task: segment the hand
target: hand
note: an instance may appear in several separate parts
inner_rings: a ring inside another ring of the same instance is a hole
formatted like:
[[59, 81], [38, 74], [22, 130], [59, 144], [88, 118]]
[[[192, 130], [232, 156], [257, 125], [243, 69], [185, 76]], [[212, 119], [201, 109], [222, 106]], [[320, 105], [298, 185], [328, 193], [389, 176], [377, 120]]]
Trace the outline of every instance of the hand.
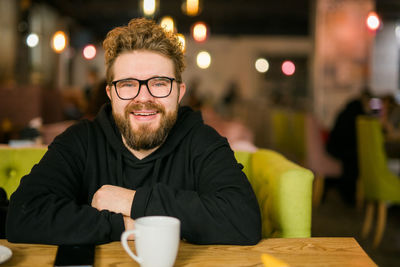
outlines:
[[[123, 216], [124, 223], [125, 227], [125, 230], [133, 230], [134, 228], [135, 221], [131, 218], [126, 216]], [[136, 237], [132, 234], [128, 236], [128, 240], [134, 240], [135, 238]]]
[[121, 187], [110, 185], [104, 185], [99, 189], [97, 190], [93, 197], [91, 205], [93, 207], [100, 211], [103, 210], [108, 210], [117, 213], [121, 213], [125, 216], [130, 217], [131, 210], [132, 204], [136, 191], [128, 189]]

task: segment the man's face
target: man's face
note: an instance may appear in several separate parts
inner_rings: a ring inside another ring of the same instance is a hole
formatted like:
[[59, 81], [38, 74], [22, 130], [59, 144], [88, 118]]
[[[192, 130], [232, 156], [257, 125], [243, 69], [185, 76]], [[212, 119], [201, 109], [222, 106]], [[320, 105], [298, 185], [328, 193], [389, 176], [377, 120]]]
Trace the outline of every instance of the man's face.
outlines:
[[[139, 94], [133, 100], [122, 100], [117, 95], [114, 86], [107, 86], [107, 93], [111, 101], [114, 118], [126, 145], [135, 150], [149, 150], [157, 147], [161, 145], [175, 123], [179, 104], [185, 92], [185, 87], [184, 83], [178, 84], [175, 80], [172, 85], [172, 90], [170, 96], [163, 98], [156, 98], [151, 95], [145, 85], [141, 86]], [[173, 61], [170, 59], [158, 53], [142, 50], [137, 51], [127, 52], [117, 57], [113, 65], [114, 81], [123, 79], [132, 78], [144, 80], [154, 77], [161, 76], [175, 78]]]

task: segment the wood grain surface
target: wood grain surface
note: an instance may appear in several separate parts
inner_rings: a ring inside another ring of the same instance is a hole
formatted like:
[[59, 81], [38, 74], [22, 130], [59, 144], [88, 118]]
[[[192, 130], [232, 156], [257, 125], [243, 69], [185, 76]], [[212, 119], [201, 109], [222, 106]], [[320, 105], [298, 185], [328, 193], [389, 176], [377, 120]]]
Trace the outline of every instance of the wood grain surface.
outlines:
[[[291, 266], [377, 266], [359, 245], [354, 238], [271, 238], [263, 240], [254, 246], [210, 245], [194, 245], [183, 241], [181, 242], [175, 266], [263, 266], [261, 259], [261, 254], [266, 253], [286, 262]], [[30, 244], [14, 244], [4, 240], [0, 240], [0, 244], [11, 249], [13, 253], [12, 258], [0, 266], [53, 266], [57, 248], [58, 246]], [[112, 266], [116, 267], [131, 266], [140, 266], [128, 256], [123, 249], [119, 241], [97, 246], [95, 253], [95, 266]], [[134, 250], [134, 242], [130, 241], [131, 248]]]

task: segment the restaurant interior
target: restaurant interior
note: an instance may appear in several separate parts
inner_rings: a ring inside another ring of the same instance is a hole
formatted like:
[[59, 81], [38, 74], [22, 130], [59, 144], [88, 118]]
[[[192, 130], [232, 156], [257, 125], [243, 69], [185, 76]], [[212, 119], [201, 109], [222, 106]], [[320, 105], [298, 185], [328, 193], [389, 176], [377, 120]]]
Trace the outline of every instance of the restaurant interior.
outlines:
[[[226, 137], [233, 150], [252, 151], [262, 148], [279, 152], [292, 162], [312, 171], [314, 175], [311, 237], [354, 237], [375, 263], [380, 266], [399, 266], [400, 260], [400, 0], [229, 0], [156, 0], [152, 1], [140, 0], [0, 0], [0, 144], [11, 147], [49, 145], [56, 136], [79, 120], [94, 118], [102, 105], [109, 101], [105, 92], [105, 75], [103, 41], [108, 31], [118, 26], [125, 25], [133, 18], [140, 17], [152, 18], [168, 30], [179, 34], [185, 56], [186, 66], [183, 76], [187, 91], [182, 103], [202, 112], [204, 121]], [[373, 200], [380, 200], [375, 217], [373, 206], [364, 195], [360, 176], [369, 172], [360, 156], [372, 151], [374, 141], [362, 136], [362, 118], [370, 118], [377, 122], [378, 150], [373, 152], [382, 156], [372, 162], [384, 161], [378, 179], [389, 175], [391, 191]], [[369, 215], [372, 220], [371, 233], [367, 236], [365, 220]], [[354, 151], [354, 157], [342, 154], [340, 147]], [[381, 227], [381, 238], [376, 238], [375, 229]]]

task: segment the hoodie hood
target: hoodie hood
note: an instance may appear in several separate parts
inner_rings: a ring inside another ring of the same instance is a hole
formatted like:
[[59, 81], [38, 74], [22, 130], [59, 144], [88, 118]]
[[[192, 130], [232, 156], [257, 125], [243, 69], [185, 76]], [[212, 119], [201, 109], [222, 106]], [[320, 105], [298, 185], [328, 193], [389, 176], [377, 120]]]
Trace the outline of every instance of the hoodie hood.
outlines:
[[[177, 120], [167, 137], [165, 141], [155, 152], [144, 158], [139, 162], [146, 162], [154, 160], [169, 154], [194, 127], [199, 126], [203, 124], [203, 120], [200, 112], [194, 111], [189, 107], [179, 107]], [[102, 107], [95, 120], [100, 126], [107, 138], [107, 141], [117, 154], [121, 154], [138, 160], [125, 146], [122, 140], [122, 137], [113, 117], [111, 104], [107, 103]]]

